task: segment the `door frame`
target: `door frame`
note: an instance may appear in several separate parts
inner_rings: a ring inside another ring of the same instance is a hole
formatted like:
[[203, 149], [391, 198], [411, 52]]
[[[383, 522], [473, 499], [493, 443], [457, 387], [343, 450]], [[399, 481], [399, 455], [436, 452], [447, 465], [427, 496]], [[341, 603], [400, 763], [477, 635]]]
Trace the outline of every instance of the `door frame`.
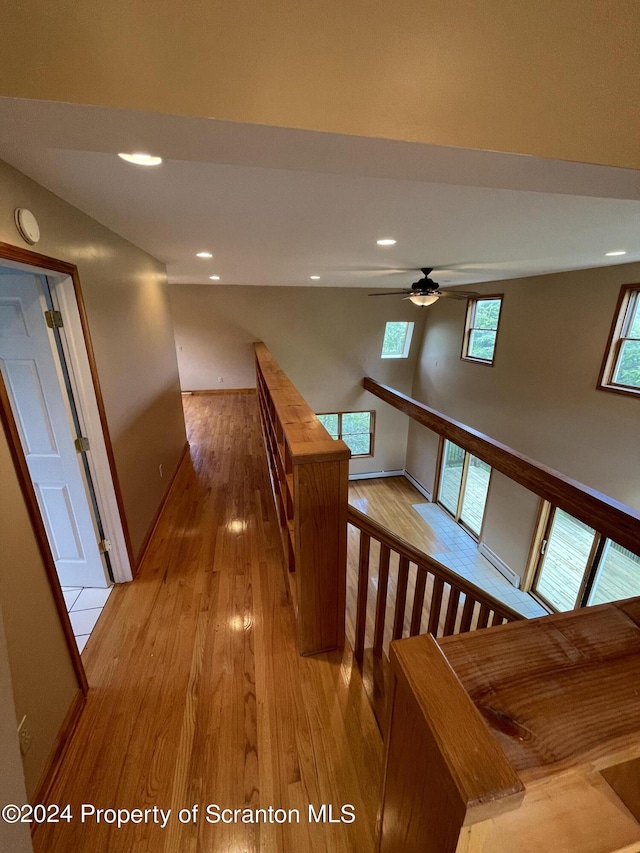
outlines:
[[[114, 573], [116, 581], [133, 580], [136, 564], [133, 552], [104, 404], [77, 267], [73, 264], [0, 241], [0, 261], [32, 274], [53, 277], [52, 285], [62, 303], [77, 307], [76, 317], [71, 310], [66, 336], [72, 341], [70, 353], [80, 392], [79, 402], [87, 419], [91, 421], [103, 455], [102, 477], [109, 479], [113, 498], [111, 508], [105, 511], [105, 523], [116, 525], [110, 530], [118, 530], [122, 534], [115, 537], [118, 557], [125, 559]], [[43, 559], [49, 582], [79, 682], [84, 692], [88, 689], [86, 678], [69, 619], [65, 603], [21, 443], [19, 434], [4, 381], [0, 378], [0, 420], [3, 424], [14, 464]], [[79, 353], [85, 355], [85, 364], [75, 356]]]
[[[487, 488], [487, 495], [483, 512], [482, 521], [479, 532], [474, 532], [461, 516], [468, 476], [469, 465], [471, 457], [484, 461], [450, 439], [440, 436], [436, 465], [436, 475], [434, 485], [433, 502], [443, 510], [476, 542], [481, 543], [485, 524], [486, 512], [493, 476], [494, 468], [490, 466], [489, 482]], [[447, 441], [463, 451], [463, 465], [455, 514], [440, 502], [439, 495], [442, 482], [445, 456], [445, 447]]]
[[131, 581], [133, 577], [132, 566], [125, 536], [124, 514], [120, 510], [108, 450], [109, 444], [97, 402], [91, 364], [85, 344], [85, 338], [73, 278], [67, 275], [46, 275], [55, 309], [60, 309], [64, 320], [61, 338], [62, 346], [69, 371], [69, 378], [83, 428], [83, 434], [90, 436], [91, 442], [90, 452], [87, 457], [101, 520], [110, 542], [110, 558], [113, 580], [117, 583]]

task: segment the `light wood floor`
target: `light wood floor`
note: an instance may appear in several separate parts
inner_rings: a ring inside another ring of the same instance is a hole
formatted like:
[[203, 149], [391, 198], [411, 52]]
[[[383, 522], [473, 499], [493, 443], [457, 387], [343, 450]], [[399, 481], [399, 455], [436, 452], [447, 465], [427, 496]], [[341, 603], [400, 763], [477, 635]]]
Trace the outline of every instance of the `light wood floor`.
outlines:
[[438, 536], [436, 532], [412, 509], [412, 504], [427, 503], [425, 499], [404, 476], [350, 481], [348, 496], [350, 504], [399, 536], [426, 553], [445, 553], [451, 549]]
[[[167, 828], [130, 824], [120, 829], [103, 824], [60, 824], [39, 828], [35, 840], [36, 853], [228, 853], [324, 851], [332, 853], [372, 852], [382, 770], [382, 741], [350, 652], [301, 659], [296, 652], [292, 609], [285, 586], [277, 526], [271, 501], [254, 394], [187, 398], [185, 402], [192, 456], [183, 465], [136, 582], [115, 588], [83, 656], [92, 690], [49, 801], [70, 804], [76, 814], [82, 802], [102, 807], [173, 809]], [[226, 807], [298, 808], [300, 824], [208, 825], [201, 812], [209, 802]], [[356, 823], [313, 825], [307, 823], [307, 803], [354, 804]], [[176, 811], [199, 803], [201, 814], [196, 824], [179, 824]]]

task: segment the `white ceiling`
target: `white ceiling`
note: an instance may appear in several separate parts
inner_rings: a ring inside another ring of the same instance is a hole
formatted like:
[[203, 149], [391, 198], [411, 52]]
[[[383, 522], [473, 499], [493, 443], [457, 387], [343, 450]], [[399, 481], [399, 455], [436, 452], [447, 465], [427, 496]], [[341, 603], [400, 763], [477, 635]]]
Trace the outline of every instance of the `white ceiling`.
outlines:
[[[0, 157], [167, 264], [170, 282], [210, 284], [209, 275], [219, 274], [221, 284], [404, 287], [417, 277], [413, 271], [424, 265], [449, 270], [436, 277], [441, 282], [464, 284], [640, 260], [640, 172], [501, 154], [155, 114], [0, 98]], [[161, 155], [165, 163], [151, 170], [128, 165], [115, 154], [138, 149]], [[380, 237], [395, 237], [397, 245], [385, 249], [375, 245]], [[625, 258], [605, 258], [606, 251], [627, 249]], [[213, 260], [197, 260], [195, 253], [206, 249], [214, 253]]]

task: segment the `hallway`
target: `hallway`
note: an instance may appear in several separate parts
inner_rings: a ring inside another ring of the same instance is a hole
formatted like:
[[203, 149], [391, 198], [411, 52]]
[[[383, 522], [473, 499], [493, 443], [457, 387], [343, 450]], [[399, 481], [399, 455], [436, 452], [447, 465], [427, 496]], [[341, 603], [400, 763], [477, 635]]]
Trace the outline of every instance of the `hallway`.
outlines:
[[[191, 451], [179, 473], [136, 582], [115, 587], [82, 656], [92, 691], [48, 801], [71, 806], [74, 821], [39, 827], [34, 838], [35, 853], [130, 853], [297, 851], [373, 851], [376, 812], [380, 795], [383, 746], [350, 651], [303, 658], [297, 656], [292, 608], [287, 594], [254, 394], [185, 397], [185, 407]], [[203, 813], [207, 803], [226, 808], [298, 809], [300, 823], [208, 824]], [[110, 825], [89, 816], [84, 826], [79, 819], [82, 802], [105, 808], [173, 810], [164, 828], [154, 823]], [[308, 803], [318, 807], [331, 802], [336, 817], [344, 803], [355, 806], [354, 824], [308, 823]], [[201, 807], [196, 821], [180, 823], [179, 810]]]

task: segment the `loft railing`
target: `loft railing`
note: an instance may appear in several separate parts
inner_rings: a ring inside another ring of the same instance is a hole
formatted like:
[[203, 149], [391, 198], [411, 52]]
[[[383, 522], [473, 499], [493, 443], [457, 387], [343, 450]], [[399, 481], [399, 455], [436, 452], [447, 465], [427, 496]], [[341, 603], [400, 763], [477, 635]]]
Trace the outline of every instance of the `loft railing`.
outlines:
[[349, 449], [344, 442], [333, 440], [278, 364], [263, 342], [254, 344], [256, 363], [257, 397], [270, 479], [283, 547], [283, 553], [297, 624], [300, 654], [308, 655], [343, 647], [345, 618], [346, 525]]
[[365, 377], [362, 384], [365, 389], [419, 423], [466, 450], [509, 478], [598, 531], [635, 555], [640, 555], [640, 513], [629, 507], [524, 455], [484, 434], [465, 425], [369, 377]]
[[390, 641], [405, 637], [429, 633], [437, 638], [481, 629], [523, 619], [523, 616], [379, 524], [350, 505], [346, 516], [350, 527], [348, 539], [348, 573], [351, 578], [357, 577], [354, 595], [350, 596], [351, 612], [355, 611], [353, 633], [354, 655], [361, 672], [378, 720], [384, 731], [388, 696], [387, 671]]

